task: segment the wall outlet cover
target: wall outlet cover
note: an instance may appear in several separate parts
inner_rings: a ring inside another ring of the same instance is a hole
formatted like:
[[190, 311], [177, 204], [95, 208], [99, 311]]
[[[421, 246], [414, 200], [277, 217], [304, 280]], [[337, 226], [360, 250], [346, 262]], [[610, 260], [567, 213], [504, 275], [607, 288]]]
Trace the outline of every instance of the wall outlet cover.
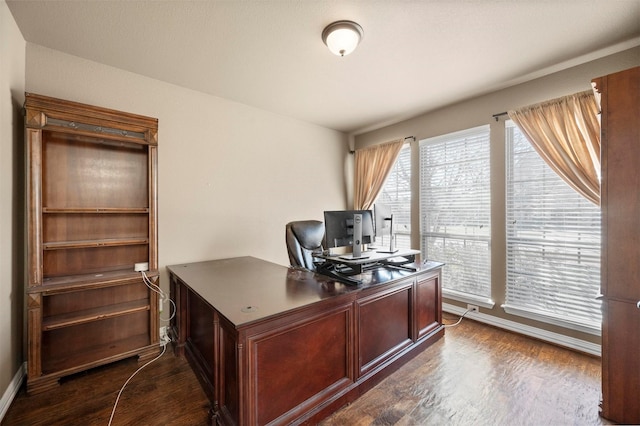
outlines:
[[141, 263], [136, 263], [134, 266], [134, 271], [138, 272], [147, 271], [149, 270], [149, 263], [147, 262], [143, 262]]

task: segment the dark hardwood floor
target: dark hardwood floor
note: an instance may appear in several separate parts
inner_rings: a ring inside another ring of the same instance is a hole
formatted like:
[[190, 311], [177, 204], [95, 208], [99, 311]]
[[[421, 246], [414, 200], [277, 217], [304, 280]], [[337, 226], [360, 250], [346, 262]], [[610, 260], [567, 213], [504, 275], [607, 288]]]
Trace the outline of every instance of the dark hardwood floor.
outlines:
[[[600, 396], [600, 360], [465, 319], [459, 326], [447, 329], [444, 337], [402, 367], [352, 404], [343, 408], [323, 421], [322, 425], [595, 425], [610, 424], [597, 415]], [[64, 379], [59, 389], [29, 397], [22, 388], [2, 421], [2, 425], [107, 425], [119, 388], [138, 367], [136, 359], [129, 359]], [[144, 369], [133, 378], [121, 396], [112, 425], [206, 425], [209, 404], [187, 362], [168, 351], [162, 358]], [[454, 322], [458, 317], [445, 315], [445, 322]]]
[[[446, 328], [445, 337], [409, 362], [351, 405], [343, 408], [324, 421], [324, 425], [590, 425], [612, 424], [599, 417], [601, 363], [599, 359], [464, 319], [459, 326]], [[453, 323], [457, 317], [445, 315], [445, 322]]]
[[[26, 387], [24, 383], [2, 422], [2, 425], [49, 425], [54, 426], [83, 425], [108, 425], [111, 414], [118, 392], [124, 383], [140, 366], [134, 357], [62, 379], [58, 389], [30, 396], [26, 394]], [[209, 403], [187, 361], [174, 356], [168, 346], [166, 353], [157, 361], [142, 369], [129, 383], [121, 396], [111, 425], [206, 425]]]

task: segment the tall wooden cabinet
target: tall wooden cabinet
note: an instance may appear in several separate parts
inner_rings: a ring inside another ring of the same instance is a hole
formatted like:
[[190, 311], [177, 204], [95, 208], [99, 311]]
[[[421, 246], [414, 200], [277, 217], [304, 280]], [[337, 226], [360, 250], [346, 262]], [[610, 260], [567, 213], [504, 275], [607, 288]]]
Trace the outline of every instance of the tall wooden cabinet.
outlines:
[[595, 90], [601, 98], [601, 158], [602, 166], [601, 189], [602, 224], [602, 270], [603, 317], [602, 340], [602, 398], [601, 413], [603, 417], [623, 424], [640, 424], [640, 168], [640, 66], [632, 69], [597, 78], [593, 81]]
[[145, 285], [140, 272], [133, 271], [136, 263], [148, 263], [148, 277], [157, 283], [158, 277], [157, 203], [157, 119], [27, 93], [25, 104], [27, 167], [28, 265], [26, 289], [28, 337], [28, 370], [27, 389], [31, 394], [56, 387], [60, 377], [135, 355], [142, 361], [152, 358], [159, 352], [158, 295]]

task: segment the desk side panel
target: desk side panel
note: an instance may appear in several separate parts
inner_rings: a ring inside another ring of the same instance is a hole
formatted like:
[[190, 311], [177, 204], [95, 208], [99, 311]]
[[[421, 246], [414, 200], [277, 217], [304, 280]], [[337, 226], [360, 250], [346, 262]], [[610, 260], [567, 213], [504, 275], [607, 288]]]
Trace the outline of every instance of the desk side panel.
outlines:
[[220, 318], [217, 330], [218, 334], [216, 340], [220, 344], [217, 352], [219, 355], [219, 363], [216, 367], [219, 380], [216, 384], [217, 396], [215, 408], [222, 417], [222, 423], [227, 424], [239, 424], [243, 422], [240, 417], [241, 401], [240, 397], [241, 391], [241, 378], [239, 375], [239, 362], [241, 362], [243, 355], [243, 348], [239, 341], [240, 337], [232, 324], [227, 321], [223, 318]]
[[186, 298], [186, 294], [187, 290], [185, 286], [172, 271], [170, 272], [169, 281], [171, 299], [175, 302], [176, 310], [175, 315], [171, 318], [168, 329], [168, 332], [173, 344], [174, 353], [179, 356], [184, 356], [184, 347], [186, 336], [187, 307]]
[[214, 310], [195, 293], [189, 291], [188, 296], [189, 313], [187, 326], [188, 328], [188, 345], [192, 347], [201, 359], [200, 363], [206, 375], [207, 380], [213, 384], [214, 382], [214, 333]]
[[336, 393], [352, 384], [354, 380], [351, 360], [353, 343], [352, 318], [353, 305], [349, 303], [329, 311], [314, 315], [294, 323], [250, 338], [248, 355], [250, 372], [250, 400], [254, 401], [249, 407], [257, 424], [282, 424], [291, 422], [307, 411], [322, 404], [335, 397]]

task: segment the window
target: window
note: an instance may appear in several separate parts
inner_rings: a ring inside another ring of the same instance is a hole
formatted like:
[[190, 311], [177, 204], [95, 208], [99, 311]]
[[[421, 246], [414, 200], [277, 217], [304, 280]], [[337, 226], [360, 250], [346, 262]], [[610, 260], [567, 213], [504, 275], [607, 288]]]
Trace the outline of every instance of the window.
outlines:
[[443, 269], [443, 291], [446, 296], [458, 300], [474, 302], [489, 307], [494, 306], [491, 301], [490, 232], [490, 161], [489, 125], [420, 141], [420, 185], [421, 247], [423, 258], [437, 260], [446, 263]]
[[[401, 249], [411, 249], [411, 145], [405, 144], [400, 152], [398, 157], [376, 201], [383, 204], [389, 205], [393, 214], [394, 224], [393, 222], [394, 234], [396, 235], [395, 246]], [[379, 238], [380, 243], [389, 243]], [[383, 238], [388, 240], [387, 235]]]
[[505, 310], [510, 313], [597, 334], [600, 328], [601, 318], [600, 303], [595, 299], [600, 289], [600, 208], [587, 200], [570, 187], [544, 162], [514, 123], [508, 120], [506, 127], [507, 167], [506, 231], [507, 235], [507, 282]]

